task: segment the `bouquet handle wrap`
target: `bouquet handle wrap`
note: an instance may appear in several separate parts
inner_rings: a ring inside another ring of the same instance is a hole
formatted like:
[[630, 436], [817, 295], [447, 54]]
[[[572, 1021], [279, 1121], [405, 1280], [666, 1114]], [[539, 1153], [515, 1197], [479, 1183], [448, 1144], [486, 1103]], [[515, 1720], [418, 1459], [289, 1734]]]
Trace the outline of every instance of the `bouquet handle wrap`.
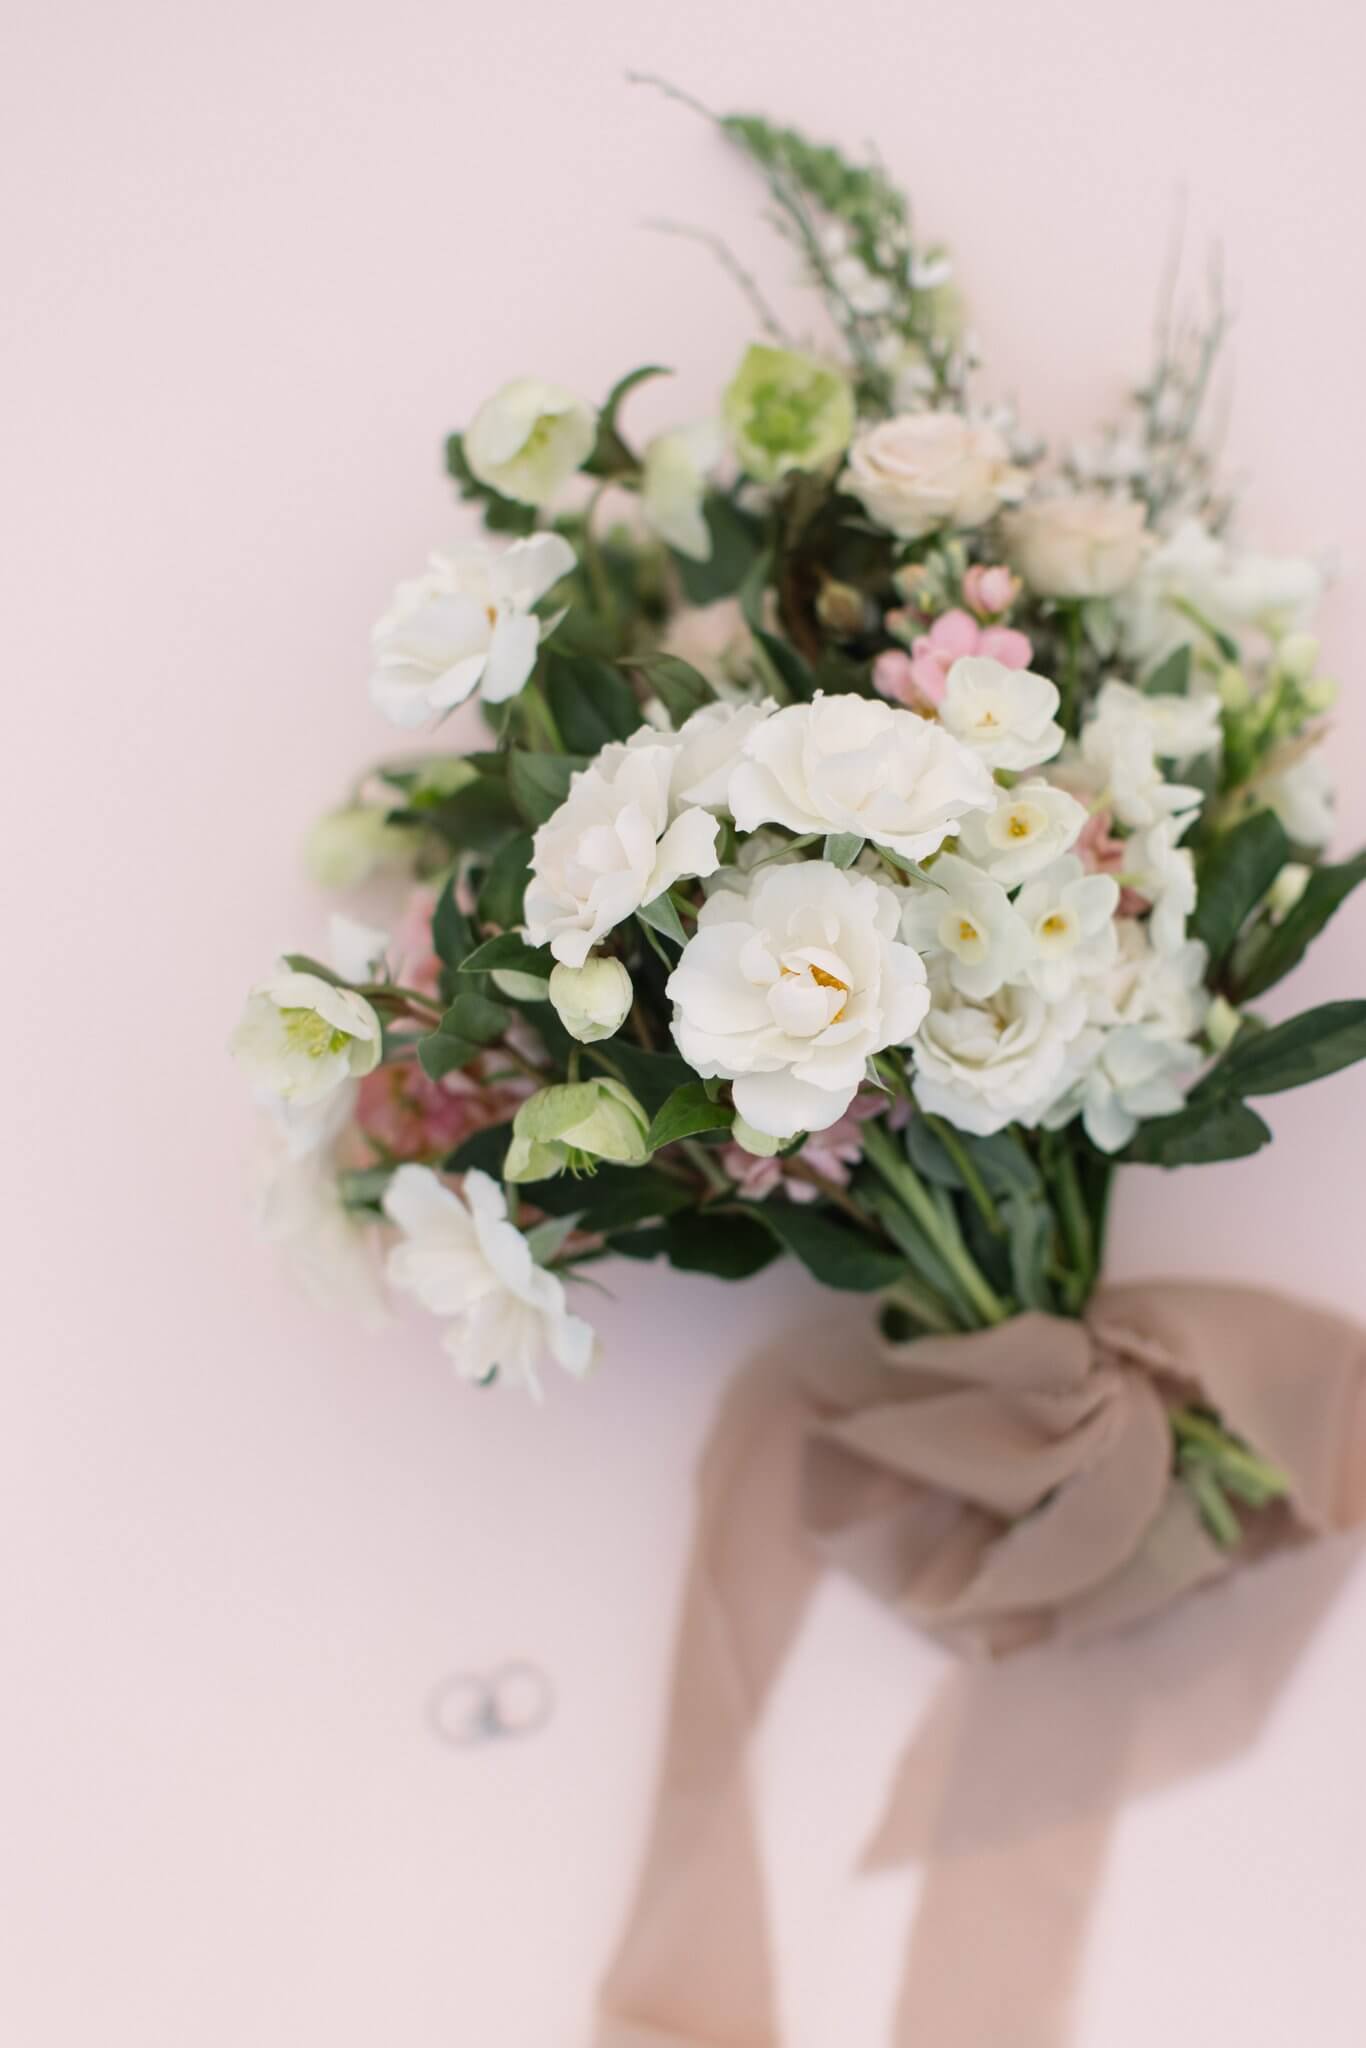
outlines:
[[[1127, 1791], [1207, 1762], [1250, 1736], [1345, 1558], [1337, 1545], [1258, 1571], [1255, 1603], [1241, 1597], [1242, 1566], [1352, 1527], [1366, 1516], [1366, 1335], [1333, 1315], [1274, 1295], [1212, 1283], [1100, 1288], [1082, 1324], [1032, 1313], [969, 1336], [927, 1338], [851, 1360], [848, 1328], [818, 1327], [744, 1373], [728, 1397], [701, 1467], [699, 1512], [652, 1834], [626, 1932], [604, 1988], [595, 2048], [778, 2048], [782, 2040], [748, 1770], [748, 1744], [825, 1562], [855, 1574], [876, 1596], [966, 1655], [909, 1750], [872, 1852], [874, 1862], [919, 1858], [926, 1874], [893, 2031], [899, 2048], [1057, 2048], [1068, 2039], [1070, 1991], [1114, 1813]], [[1199, 1400], [1290, 1479], [1286, 1498], [1251, 1515], [1236, 1551], [1216, 1547], [1173, 1473], [1167, 1407]], [[1220, 1579], [1225, 1587], [1154, 1628], [1133, 1629], [1190, 1589]]]

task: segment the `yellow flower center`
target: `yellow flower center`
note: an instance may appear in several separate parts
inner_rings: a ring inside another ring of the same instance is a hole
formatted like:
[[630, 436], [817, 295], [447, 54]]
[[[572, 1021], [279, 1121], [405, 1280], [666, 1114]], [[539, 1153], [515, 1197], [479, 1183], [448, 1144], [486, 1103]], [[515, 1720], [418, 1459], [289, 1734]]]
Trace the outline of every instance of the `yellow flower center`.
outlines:
[[1058, 937], [1063, 935], [1069, 930], [1069, 921], [1062, 912], [1053, 912], [1043, 919], [1040, 928], [1042, 934], [1048, 937]]
[[1013, 811], [1009, 817], [1007, 827], [1008, 835], [1015, 840], [1030, 837], [1031, 829], [1028, 815], [1020, 811]]

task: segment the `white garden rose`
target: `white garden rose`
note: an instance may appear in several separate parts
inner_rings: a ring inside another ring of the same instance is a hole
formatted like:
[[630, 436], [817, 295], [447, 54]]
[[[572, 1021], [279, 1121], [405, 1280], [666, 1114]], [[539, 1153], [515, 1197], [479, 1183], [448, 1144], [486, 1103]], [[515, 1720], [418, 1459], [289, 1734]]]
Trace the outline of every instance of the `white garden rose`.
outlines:
[[400, 585], [373, 633], [374, 659], [370, 688], [373, 701], [397, 726], [415, 726], [451, 710], [478, 689], [486, 702], [501, 702], [521, 691], [535, 663], [544, 626], [532, 607], [575, 566], [574, 551], [560, 535], [542, 532], [497, 552], [483, 541], [470, 541], [431, 556], [426, 572]]
[[954, 989], [944, 969], [932, 968], [933, 1004], [913, 1042], [914, 1068], [913, 1092], [919, 1107], [974, 1135], [987, 1136], [1013, 1122], [1036, 1125], [1056, 1096], [1067, 1075], [1069, 1048], [1086, 1025], [1086, 998], [1077, 990], [1053, 1004], [1028, 982], [1009, 982], [985, 1000], [974, 1000]]
[[924, 965], [915, 951], [897, 940], [900, 904], [890, 887], [822, 861], [757, 869], [741, 888], [721, 890], [710, 897], [666, 989], [675, 1006], [673, 1031], [680, 1053], [701, 1076], [731, 1079], [736, 1110], [754, 1130], [779, 1139], [828, 1128], [844, 1114], [863, 1080], [870, 1055], [911, 1037], [929, 1004]]
[[1016, 772], [1036, 766], [1054, 757], [1063, 743], [1063, 729], [1055, 717], [1061, 699], [1055, 683], [1028, 670], [1012, 669], [992, 657], [972, 655], [959, 658], [949, 669], [944, 696], [939, 708], [939, 720], [948, 731], [990, 768]]
[[1087, 809], [1065, 790], [1036, 778], [999, 793], [994, 811], [966, 816], [959, 825], [959, 852], [1003, 885], [1010, 887], [1043, 870], [1074, 845], [1087, 820]]
[[1031, 936], [1032, 955], [1026, 971], [1030, 980], [1049, 1001], [1059, 1001], [1079, 982], [1107, 969], [1118, 955], [1115, 918], [1120, 896], [1119, 884], [1108, 874], [1088, 874], [1075, 856], [1064, 856], [1022, 888], [1015, 900], [1015, 910]]
[[480, 1170], [468, 1171], [459, 1194], [428, 1167], [404, 1163], [391, 1177], [383, 1199], [384, 1213], [403, 1235], [388, 1257], [388, 1277], [394, 1287], [415, 1297], [429, 1312], [450, 1319], [441, 1339], [462, 1377], [483, 1383], [495, 1375], [540, 1397], [539, 1364], [547, 1354], [577, 1378], [593, 1363], [595, 1340], [591, 1326], [566, 1310], [563, 1282], [534, 1261], [528, 1242], [508, 1219], [504, 1192]]
[[1005, 526], [1009, 558], [1036, 595], [1070, 599], [1110, 597], [1134, 581], [1149, 545], [1144, 504], [1123, 494], [1084, 491], [1034, 500], [1009, 516]]
[[523, 377], [507, 383], [480, 407], [463, 438], [463, 451], [470, 470], [479, 481], [505, 497], [540, 507], [549, 503], [572, 474], [579, 470], [592, 451], [597, 437], [597, 415], [593, 409], [561, 386]]
[[281, 960], [271, 976], [251, 991], [229, 1048], [262, 1092], [300, 1108], [316, 1103], [350, 1079], [365, 1076], [380, 1062], [382, 1047], [381, 1023], [372, 1005], [360, 995], [309, 972], [297, 971]]
[[982, 761], [938, 725], [879, 700], [818, 692], [811, 703], [786, 707], [751, 728], [729, 783], [730, 808], [741, 831], [776, 823], [800, 834], [835, 833], [861, 836], [915, 861], [935, 851], [966, 813], [993, 808], [996, 789]]
[[641, 502], [646, 522], [657, 535], [679, 553], [695, 561], [709, 561], [713, 542], [703, 509], [708, 477], [724, 450], [724, 435], [719, 423], [705, 422], [685, 428], [672, 430], [655, 437], [645, 447], [642, 459]]
[[640, 908], [684, 878], [710, 875], [717, 866], [718, 820], [703, 808], [690, 807], [671, 817], [671, 785], [676, 749], [663, 739], [659, 744], [609, 744], [587, 769], [574, 775], [566, 800], [536, 832], [523, 912], [527, 937], [533, 946], [548, 945], [556, 960], [580, 968], [600, 939]]
[[1012, 904], [1004, 888], [976, 867], [952, 854], [944, 854], [933, 864], [933, 885], [921, 885], [904, 893], [901, 936], [926, 957], [942, 956], [942, 966], [954, 988], [978, 999], [993, 994], [1005, 981], [1017, 978], [1031, 961], [1034, 949], [1029, 927]]
[[615, 1034], [631, 1010], [634, 994], [630, 975], [624, 964], [616, 958], [598, 956], [588, 959], [579, 967], [558, 963], [549, 976], [548, 998], [569, 1035], [582, 1043], [593, 1043]]
[[917, 539], [941, 527], [970, 528], [983, 524], [1007, 501], [1020, 495], [1026, 479], [1012, 464], [1007, 443], [993, 426], [971, 423], [955, 411], [908, 413], [875, 425], [856, 436], [840, 486], [860, 500], [871, 519], [902, 539]]
[[630, 746], [669, 746], [673, 751], [670, 781], [671, 817], [692, 806], [720, 812], [728, 809], [731, 778], [750, 735], [778, 709], [775, 699], [769, 698], [757, 701], [711, 703], [691, 714], [675, 732], [641, 726], [626, 744]]

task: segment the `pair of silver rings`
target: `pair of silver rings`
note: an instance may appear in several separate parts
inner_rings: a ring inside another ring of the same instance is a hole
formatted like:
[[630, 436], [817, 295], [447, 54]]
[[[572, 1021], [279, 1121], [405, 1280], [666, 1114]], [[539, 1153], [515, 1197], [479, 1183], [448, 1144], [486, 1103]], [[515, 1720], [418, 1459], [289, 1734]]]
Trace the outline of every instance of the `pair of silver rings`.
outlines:
[[455, 1673], [442, 1680], [431, 1694], [427, 1717], [435, 1735], [446, 1745], [463, 1749], [501, 1740], [526, 1737], [546, 1727], [554, 1711], [554, 1694], [550, 1679], [539, 1667], [523, 1659], [502, 1665], [489, 1674]]

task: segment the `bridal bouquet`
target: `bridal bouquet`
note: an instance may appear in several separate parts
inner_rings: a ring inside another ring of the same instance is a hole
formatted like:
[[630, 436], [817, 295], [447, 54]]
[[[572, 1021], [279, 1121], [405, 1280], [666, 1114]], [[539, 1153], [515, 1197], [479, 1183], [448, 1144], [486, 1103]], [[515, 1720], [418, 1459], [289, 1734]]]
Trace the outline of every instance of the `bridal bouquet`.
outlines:
[[[1254, 1103], [1366, 1056], [1366, 1001], [1336, 1001], [1269, 1025], [1256, 1006], [1295, 966], [1366, 867], [1324, 860], [1333, 820], [1324, 723], [1335, 696], [1308, 628], [1324, 579], [1314, 561], [1269, 558], [1242, 545], [1201, 435], [1223, 318], [1164, 319], [1156, 363], [1122, 419], [1051, 460], [1005, 407], [986, 400], [946, 251], [914, 233], [907, 202], [885, 175], [756, 118], [719, 123], [765, 179], [773, 218], [818, 299], [819, 333], [792, 336], [725, 248], [758, 330], [711, 416], [640, 440], [631, 417], [653, 365], [624, 375], [600, 405], [532, 376], [507, 382], [447, 444], [450, 474], [488, 537], [451, 540], [396, 592], [374, 631], [370, 689], [377, 712], [408, 736], [312, 834], [314, 869], [335, 884], [407, 893], [386, 925], [336, 917], [325, 957], [289, 954], [250, 993], [233, 1049], [273, 1109], [268, 1224], [348, 1289], [386, 1279], [431, 1312], [462, 1375], [538, 1387], [546, 1360], [581, 1375], [595, 1354], [573, 1283], [620, 1256], [738, 1279], [789, 1253], [829, 1286], [878, 1294], [891, 1337], [979, 1330], [1031, 1310], [1080, 1317], [1102, 1268], [1107, 1196], [1116, 1165], [1168, 1168], [1252, 1155], [1271, 1137]], [[1283, 1487], [1282, 1475], [1198, 1402], [1170, 1408], [1173, 1464], [1220, 1542]]]

